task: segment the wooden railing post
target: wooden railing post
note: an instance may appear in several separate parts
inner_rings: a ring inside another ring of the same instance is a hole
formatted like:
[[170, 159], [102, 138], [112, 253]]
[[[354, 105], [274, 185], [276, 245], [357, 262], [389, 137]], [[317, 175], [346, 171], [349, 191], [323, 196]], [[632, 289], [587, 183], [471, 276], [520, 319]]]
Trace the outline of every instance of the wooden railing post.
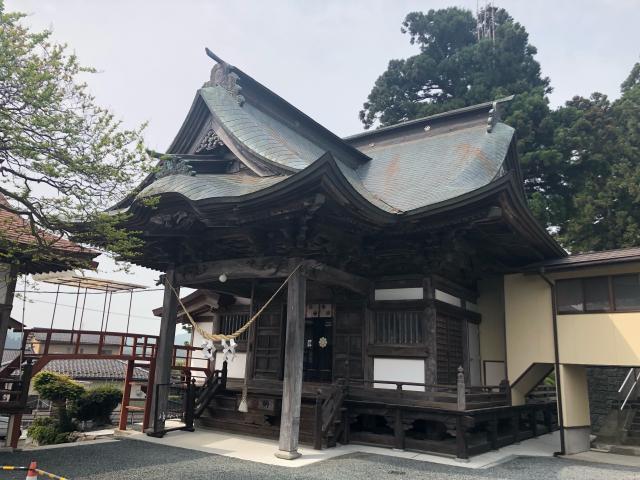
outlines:
[[466, 427], [464, 423], [464, 418], [461, 414], [456, 417], [456, 455], [458, 459], [467, 460], [469, 456], [466, 435]]
[[394, 448], [398, 450], [404, 450], [405, 446], [405, 435], [403, 423], [402, 418], [402, 407], [395, 408], [394, 431]]
[[228, 370], [228, 366], [227, 361], [224, 361], [223, 364], [221, 375], [221, 382], [222, 388], [226, 389], [227, 381]]
[[489, 442], [493, 451], [498, 449], [498, 417], [494, 414], [489, 422]]
[[464, 374], [464, 370], [462, 366], [458, 366], [457, 383], [457, 409], [460, 411], [466, 411], [466, 388]]
[[185, 430], [194, 431], [195, 407], [196, 389], [195, 378], [192, 378], [190, 382], [187, 383], [186, 399], [185, 412]]
[[529, 418], [530, 427], [532, 434], [534, 438], [538, 436], [537, 421], [537, 411], [538, 411], [536, 406], [531, 406], [530, 409], [528, 416]]

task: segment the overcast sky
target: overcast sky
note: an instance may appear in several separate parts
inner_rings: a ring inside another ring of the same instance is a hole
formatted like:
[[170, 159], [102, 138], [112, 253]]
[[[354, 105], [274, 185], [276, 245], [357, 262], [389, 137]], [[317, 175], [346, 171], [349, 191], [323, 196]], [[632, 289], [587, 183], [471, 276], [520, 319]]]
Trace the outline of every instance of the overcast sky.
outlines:
[[[129, 0], [6, 0], [6, 10], [30, 13], [26, 22], [36, 29], [51, 28], [57, 41], [67, 42], [85, 64], [101, 71], [87, 80], [100, 103], [109, 107], [130, 126], [149, 121], [146, 136], [148, 147], [161, 151], [167, 148], [187, 113], [196, 91], [207, 79], [213, 62], [203, 53], [206, 45], [229, 63], [236, 65], [316, 120], [339, 135], [347, 135], [363, 130], [357, 115], [378, 75], [384, 71], [389, 60], [415, 54], [417, 50], [400, 31], [401, 22], [408, 12], [457, 5], [476, 10], [477, 0], [407, 0], [299, 1]], [[587, 95], [596, 90], [617, 98], [620, 84], [640, 57], [640, 0], [558, 0], [554, 1], [504, 0], [494, 3], [507, 9], [516, 20], [524, 24], [530, 35], [530, 42], [538, 48], [537, 58], [555, 90], [551, 97], [552, 103], [557, 106], [576, 94]], [[160, 297], [141, 300], [137, 309], [140, 316], [148, 316]], [[136, 270], [133, 280], [149, 285], [155, 273]], [[155, 323], [140, 320], [139, 329], [155, 328]]]

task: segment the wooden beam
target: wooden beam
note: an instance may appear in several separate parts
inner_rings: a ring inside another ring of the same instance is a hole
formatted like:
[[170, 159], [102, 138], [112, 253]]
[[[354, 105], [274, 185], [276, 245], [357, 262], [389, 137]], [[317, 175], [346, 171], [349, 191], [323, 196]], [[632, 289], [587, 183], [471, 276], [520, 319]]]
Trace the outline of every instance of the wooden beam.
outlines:
[[213, 261], [184, 265], [176, 269], [176, 280], [180, 285], [188, 286], [211, 282], [218, 282], [221, 275], [225, 275], [227, 279], [282, 278], [288, 276], [291, 271], [295, 266], [288, 259], [284, 259], [280, 257], [256, 257], [258, 258], [235, 259]]
[[175, 339], [176, 321], [178, 304], [176, 295], [169, 286], [167, 279], [173, 285], [179, 295], [179, 285], [176, 279], [176, 271], [171, 269], [166, 272], [162, 315], [155, 363], [154, 386], [157, 391], [153, 393], [151, 409], [153, 423], [151, 427], [150, 435], [158, 434], [163, 431], [165, 426], [164, 413], [167, 409], [169, 389], [167, 385], [170, 381], [172, 362], [173, 347]]
[[372, 287], [372, 282], [364, 277], [349, 273], [313, 260], [304, 261], [303, 270], [305, 275], [308, 279], [327, 284], [339, 286], [347, 289], [366, 297], [369, 295]]
[[286, 341], [285, 348], [282, 408], [279, 441], [279, 450], [275, 453], [276, 457], [286, 459], [294, 459], [299, 457], [298, 447], [301, 403], [303, 364], [306, 299], [306, 279], [302, 271], [297, 270], [289, 280], [288, 288]]

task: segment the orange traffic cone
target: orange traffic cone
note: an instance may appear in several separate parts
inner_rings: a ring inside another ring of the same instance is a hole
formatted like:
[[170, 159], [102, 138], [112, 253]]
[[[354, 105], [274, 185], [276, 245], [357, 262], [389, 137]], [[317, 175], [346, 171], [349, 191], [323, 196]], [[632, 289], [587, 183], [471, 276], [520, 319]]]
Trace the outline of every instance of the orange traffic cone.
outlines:
[[35, 461], [31, 461], [29, 468], [27, 473], [26, 480], [37, 480], [37, 473], [36, 471], [37, 465]]

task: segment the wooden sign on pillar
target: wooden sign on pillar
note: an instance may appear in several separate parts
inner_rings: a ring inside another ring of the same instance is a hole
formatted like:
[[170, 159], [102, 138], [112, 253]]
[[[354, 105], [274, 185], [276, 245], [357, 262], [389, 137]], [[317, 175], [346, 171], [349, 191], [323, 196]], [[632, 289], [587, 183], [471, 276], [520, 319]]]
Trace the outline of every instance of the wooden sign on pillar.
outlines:
[[285, 364], [284, 371], [282, 409], [279, 440], [279, 450], [275, 453], [276, 457], [284, 459], [294, 459], [300, 456], [298, 449], [300, 418], [303, 366], [306, 294], [306, 279], [300, 268], [291, 277], [288, 284], [287, 317], [287, 324], [284, 360]]

